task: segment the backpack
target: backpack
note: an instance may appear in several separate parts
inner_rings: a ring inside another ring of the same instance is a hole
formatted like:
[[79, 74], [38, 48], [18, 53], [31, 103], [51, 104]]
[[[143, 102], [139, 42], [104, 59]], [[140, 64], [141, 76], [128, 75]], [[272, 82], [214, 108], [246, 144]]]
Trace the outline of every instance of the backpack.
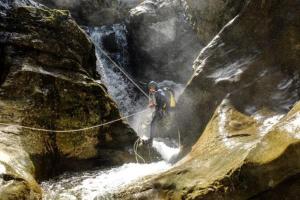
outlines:
[[174, 92], [171, 88], [167, 87], [164, 87], [163, 90], [166, 96], [168, 104], [167, 107], [171, 109], [175, 108], [176, 106], [176, 102]]

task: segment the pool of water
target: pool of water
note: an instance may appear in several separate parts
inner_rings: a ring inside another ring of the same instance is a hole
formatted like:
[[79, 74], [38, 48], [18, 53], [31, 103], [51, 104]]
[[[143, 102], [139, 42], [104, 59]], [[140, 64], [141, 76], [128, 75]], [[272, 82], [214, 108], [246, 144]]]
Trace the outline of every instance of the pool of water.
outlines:
[[71, 173], [66, 173], [60, 176], [41, 183], [44, 193], [43, 199], [46, 200], [109, 200], [113, 199], [112, 195], [117, 191], [138, 180], [143, 177], [160, 173], [169, 169], [173, 166], [168, 162], [179, 153], [179, 149], [174, 146], [169, 146], [162, 140], [153, 140], [153, 146], [161, 155], [164, 160], [157, 162], [147, 164], [139, 163], [133, 163], [125, 164], [121, 166], [109, 169], [94, 170], [90, 171]]

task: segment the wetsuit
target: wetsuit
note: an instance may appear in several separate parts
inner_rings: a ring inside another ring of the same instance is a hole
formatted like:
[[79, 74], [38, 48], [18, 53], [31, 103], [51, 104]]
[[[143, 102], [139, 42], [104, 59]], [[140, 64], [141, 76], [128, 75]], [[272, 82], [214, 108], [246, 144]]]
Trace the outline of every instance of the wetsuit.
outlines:
[[157, 130], [158, 122], [163, 118], [165, 113], [164, 114], [167, 104], [167, 98], [163, 90], [159, 89], [154, 93], [152, 97], [155, 104], [155, 111], [153, 115], [153, 118], [151, 123], [150, 132], [150, 142], [152, 142], [154, 134], [158, 131]]

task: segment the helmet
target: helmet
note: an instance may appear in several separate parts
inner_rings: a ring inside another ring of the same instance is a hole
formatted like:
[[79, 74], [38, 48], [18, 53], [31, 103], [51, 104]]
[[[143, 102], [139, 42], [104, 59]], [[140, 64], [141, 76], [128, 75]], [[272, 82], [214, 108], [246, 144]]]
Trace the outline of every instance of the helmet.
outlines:
[[158, 84], [154, 81], [150, 81], [148, 85], [148, 89], [150, 89], [150, 87], [155, 87], [153, 88], [158, 89]]

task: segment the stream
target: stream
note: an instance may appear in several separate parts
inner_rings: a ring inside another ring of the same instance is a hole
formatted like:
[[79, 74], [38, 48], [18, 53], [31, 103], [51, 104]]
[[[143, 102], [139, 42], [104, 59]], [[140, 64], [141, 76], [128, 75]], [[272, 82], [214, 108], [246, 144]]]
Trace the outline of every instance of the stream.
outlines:
[[[121, 166], [109, 169], [96, 170], [73, 173], [66, 173], [58, 177], [42, 183], [41, 185], [44, 191], [44, 195], [43, 199], [48, 200], [111, 200], [113, 193], [121, 189], [143, 177], [163, 172], [171, 168], [173, 166], [165, 160], [148, 164], [134, 163], [125, 164]], [[176, 148], [172, 148], [159, 141], [154, 141], [153, 144], [154, 148], [159, 148], [159, 152], [164, 152], [162, 157], [166, 158], [170, 158], [180, 151]]]

